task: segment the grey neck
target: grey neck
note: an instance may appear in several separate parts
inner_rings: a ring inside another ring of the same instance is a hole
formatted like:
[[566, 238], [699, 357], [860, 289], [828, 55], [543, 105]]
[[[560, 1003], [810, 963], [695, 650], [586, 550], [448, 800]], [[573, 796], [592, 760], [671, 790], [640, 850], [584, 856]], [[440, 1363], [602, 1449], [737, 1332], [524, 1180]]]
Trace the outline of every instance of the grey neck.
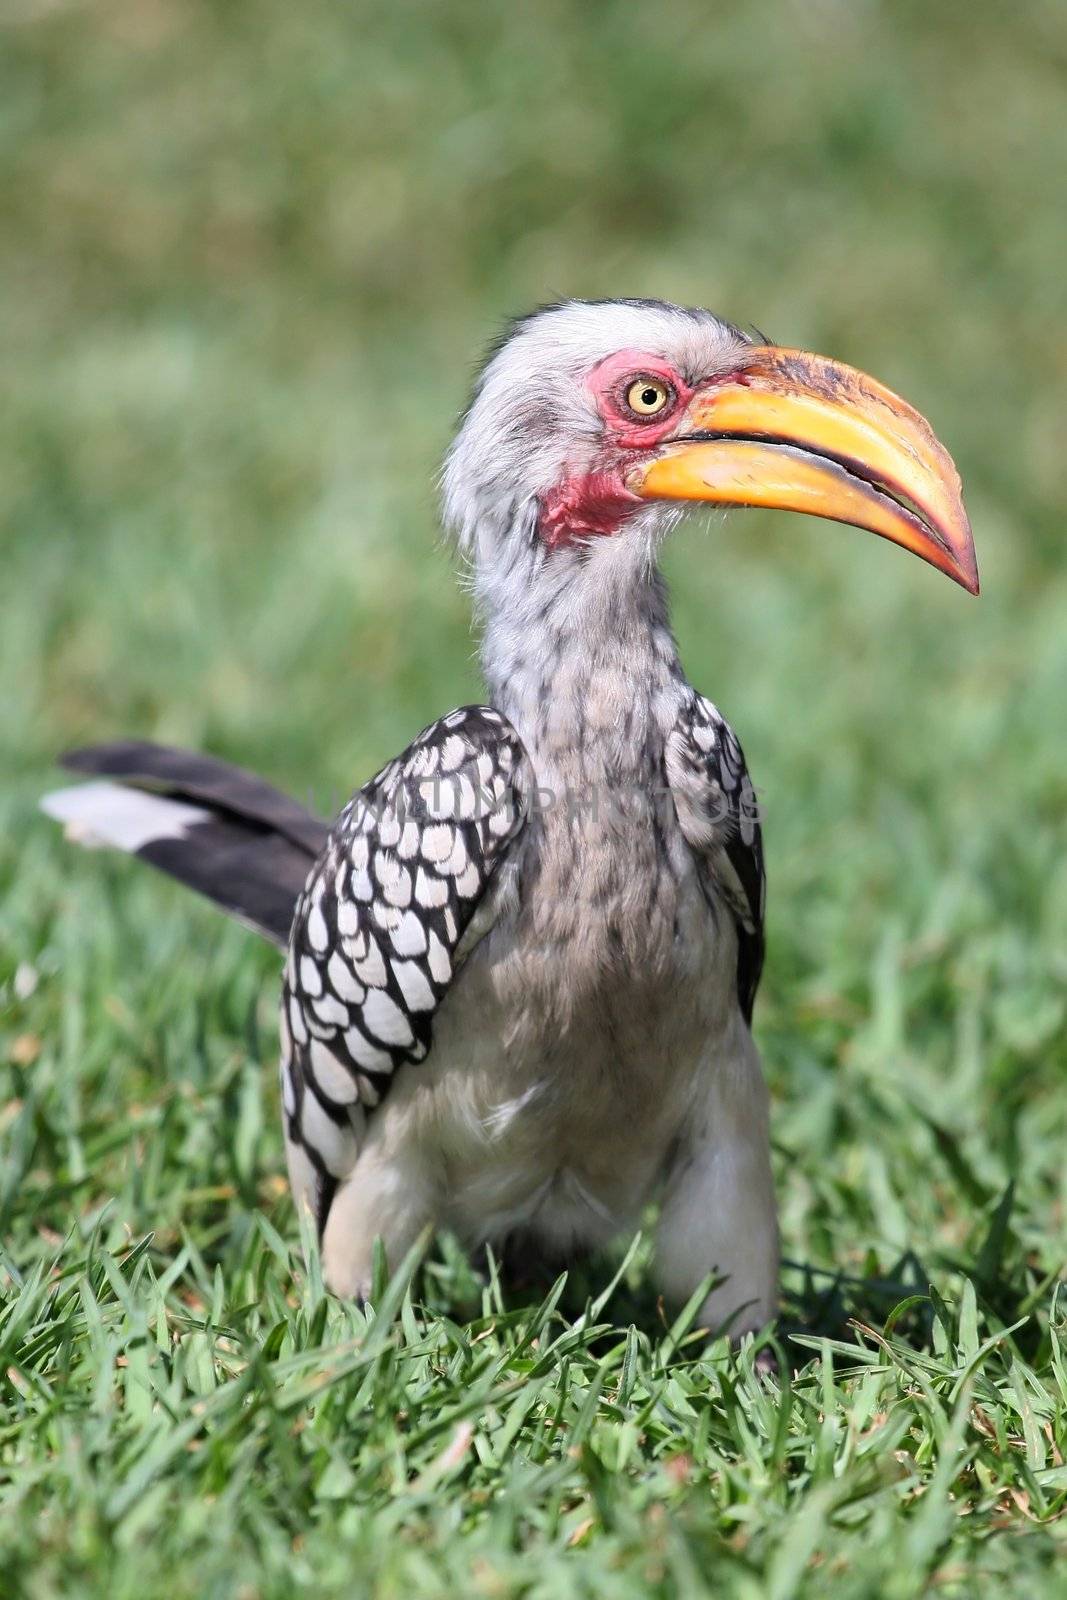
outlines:
[[474, 585], [484, 626], [481, 657], [492, 703], [510, 719], [528, 751], [540, 784], [585, 786], [652, 782], [661, 769], [663, 746], [687, 689], [670, 627], [665, 586], [654, 561], [662, 528], [649, 519], [645, 526], [630, 526], [621, 534], [569, 548], [547, 550], [536, 536], [521, 538], [516, 534], [496, 544], [491, 557], [479, 561]]

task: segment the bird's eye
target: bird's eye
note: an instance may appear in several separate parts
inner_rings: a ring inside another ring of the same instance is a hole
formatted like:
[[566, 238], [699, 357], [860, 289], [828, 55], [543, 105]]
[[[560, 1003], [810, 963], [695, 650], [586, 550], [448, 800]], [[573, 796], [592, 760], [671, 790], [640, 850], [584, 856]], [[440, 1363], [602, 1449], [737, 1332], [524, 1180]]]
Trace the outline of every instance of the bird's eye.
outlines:
[[661, 379], [648, 377], [639, 377], [628, 385], [625, 394], [626, 404], [634, 414], [642, 418], [655, 417], [666, 409], [674, 397], [672, 388]]

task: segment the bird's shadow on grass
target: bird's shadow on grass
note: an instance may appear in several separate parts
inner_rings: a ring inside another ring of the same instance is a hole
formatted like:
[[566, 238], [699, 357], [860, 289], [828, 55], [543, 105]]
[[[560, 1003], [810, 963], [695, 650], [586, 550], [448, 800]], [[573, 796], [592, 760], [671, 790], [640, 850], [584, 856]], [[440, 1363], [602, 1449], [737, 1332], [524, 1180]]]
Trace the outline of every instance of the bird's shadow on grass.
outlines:
[[[965, 1259], [939, 1261], [932, 1272], [917, 1252], [908, 1248], [886, 1268], [872, 1254], [859, 1274], [789, 1259], [782, 1262], [780, 1302], [772, 1334], [782, 1355], [794, 1369], [812, 1360], [811, 1339], [832, 1340], [836, 1359], [848, 1360], [840, 1347], [865, 1343], [865, 1330], [891, 1331], [894, 1340], [921, 1351], [932, 1347], [936, 1321], [951, 1331], [957, 1318], [944, 1297], [956, 1300], [965, 1278], [974, 1286], [977, 1302], [993, 1326], [1012, 1330], [1012, 1340], [1022, 1354], [1034, 1354], [1043, 1339], [1042, 1316], [1033, 1316], [1048, 1300], [1057, 1272], [1038, 1281], [1011, 1226], [1015, 1190], [1011, 1183], [987, 1210], [984, 1226]], [[574, 1322], [601, 1300], [614, 1275], [619, 1278], [596, 1318], [618, 1328], [632, 1324], [653, 1339], [662, 1338], [673, 1329], [676, 1308], [668, 1308], [655, 1290], [647, 1256], [637, 1240], [623, 1259], [600, 1256], [569, 1264], [558, 1304], [559, 1315]], [[487, 1281], [507, 1312], [538, 1306], [560, 1275], [560, 1264], [544, 1259], [526, 1241], [506, 1247], [497, 1260], [489, 1253], [467, 1267], [467, 1290], [459, 1299], [480, 1298]]]
[[[920, 1349], [931, 1343], [935, 1307], [929, 1297], [930, 1277], [917, 1256], [909, 1251], [886, 1274], [860, 1277], [795, 1261], [783, 1261], [779, 1308], [774, 1327], [774, 1336], [791, 1366], [798, 1367], [812, 1359], [810, 1346], [797, 1342], [799, 1338], [826, 1338], [838, 1345], [859, 1344], [861, 1327], [883, 1328], [897, 1312], [892, 1324], [895, 1336]], [[636, 1284], [621, 1283], [613, 1295], [608, 1312], [614, 1322], [632, 1323], [651, 1337], [662, 1337], [672, 1327], [673, 1315], [645, 1276]], [[559, 1307], [564, 1314], [577, 1315], [602, 1287], [606, 1277], [603, 1264], [590, 1263], [571, 1273]]]
[[[811, 1359], [811, 1348], [795, 1341], [801, 1336], [830, 1339], [839, 1344], [860, 1344], [860, 1327], [883, 1328], [892, 1318], [894, 1335], [919, 1349], [930, 1344], [935, 1308], [930, 1296], [930, 1276], [917, 1255], [909, 1250], [885, 1274], [871, 1272], [861, 1277], [793, 1261], [783, 1261], [781, 1298], [773, 1335], [792, 1366], [798, 1366]], [[536, 1308], [560, 1277], [561, 1266], [525, 1247], [505, 1249], [495, 1258], [491, 1252], [480, 1253], [470, 1265], [466, 1284], [452, 1304], [472, 1316], [485, 1288], [491, 1284], [496, 1300], [507, 1313]], [[596, 1320], [612, 1323], [613, 1329], [632, 1325], [653, 1339], [663, 1338], [673, 1329], [677, 1308], [668, 1307], [656, 1290], [646, 1262], [620, 1277]], [[600, 1300], [619, 1267], [619, 1259], [601, 1255], [570, 1263], [557, 1305], [559, 1316], [575, 1322]], [[616, 1335], [605, 1334], [605, 1343]]]

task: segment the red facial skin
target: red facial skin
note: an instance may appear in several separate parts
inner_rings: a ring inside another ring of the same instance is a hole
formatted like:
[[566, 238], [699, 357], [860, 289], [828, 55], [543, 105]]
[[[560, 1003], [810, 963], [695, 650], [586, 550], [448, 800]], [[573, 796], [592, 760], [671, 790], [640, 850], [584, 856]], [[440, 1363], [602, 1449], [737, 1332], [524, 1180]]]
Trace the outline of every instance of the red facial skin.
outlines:
[[[586, 387], [593, 395], [605, 425], [604, 455], [600, 464], [592, 471], [569, 475], [543, 499], [539, 530], [549, 550], [584, 541], [593, 536], [613, 536], [642, 501], [625, 487], [625, 474], [634, 462], [670, 435], [691, 399], [694, 389], [663, 359], [638, 350], [622, 350], [599, 362], [587, 376]], [[638, 419], [626, 405], [625, 394], [632, 381], [643, 376], [660, 378], [672, 388], [676, 399], [659, 414], [646, 420]]]

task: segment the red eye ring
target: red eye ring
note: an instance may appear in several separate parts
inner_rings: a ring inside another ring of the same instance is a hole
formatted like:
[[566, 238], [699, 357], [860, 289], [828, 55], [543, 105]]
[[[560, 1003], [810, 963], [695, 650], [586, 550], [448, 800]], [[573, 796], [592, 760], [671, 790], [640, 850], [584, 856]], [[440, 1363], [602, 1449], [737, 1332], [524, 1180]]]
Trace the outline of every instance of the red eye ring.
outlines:
[[[638, 349], [619, 350], [599, 362], [587, 375], [586, 384], [613, 444], [628, 450], [646, 450], [674, 427], [677, 417], [692, 396], [692, 389], [684, 377], [659, 354]], [[638, 410], [626, 399], [638, 382], [643, 387], [663, 389], [667, 402], [657, 410]]]

